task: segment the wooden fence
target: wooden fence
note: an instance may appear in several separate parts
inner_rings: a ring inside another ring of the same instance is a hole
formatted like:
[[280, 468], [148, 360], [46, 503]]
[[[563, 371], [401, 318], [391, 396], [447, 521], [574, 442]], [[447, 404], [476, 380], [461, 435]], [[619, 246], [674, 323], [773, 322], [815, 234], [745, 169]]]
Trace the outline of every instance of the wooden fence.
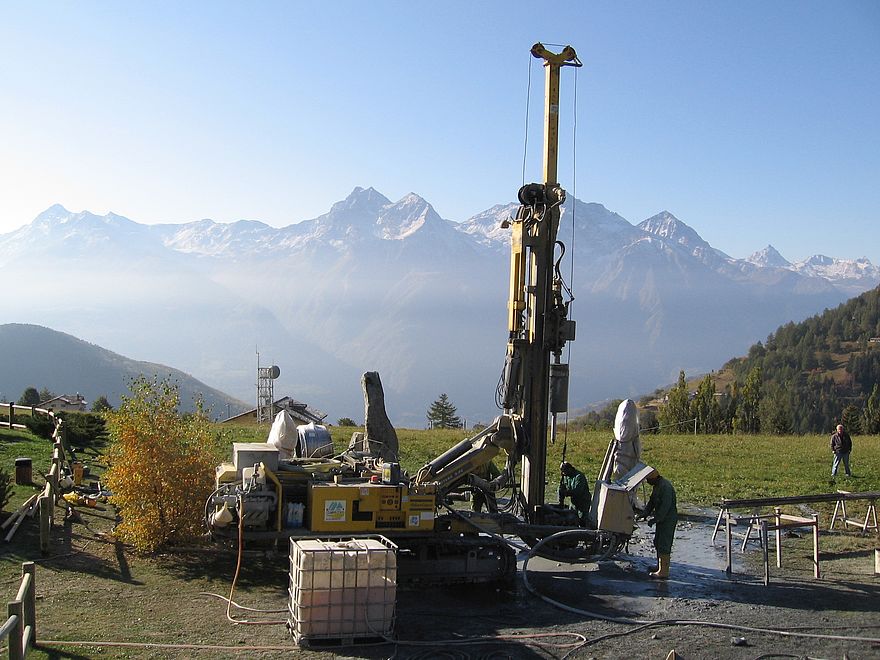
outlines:
[[36, 642], [35, 573], [35, 563], [26, 561], [22, 566], [22, 580], [15, 599], [8, 603], [8, 618], [0, 627], [0, 641], [8, 638], [8, 659], [13, 660], [19, 660], [23, 659]]
[[50, 471], [45, 475], [46, 483], [42, 492], [32, 501], [21, 508], [12, 516], [19, 515], [5, 540], [10, 541], [18, 527], [26, 516], [38, 510], [40, 523], [40, 548], [43, 555], [49, 552], [51, 531], [55, 522], [55, 507], [60, 504], [66, 512], [70, 512], [70, 505], [62, 496], [59, 484], [64, 467], [71, 473], [72, 467], [69, 458], [76, 459], [66, 440], [66, 434], [62, 418], [56, 415], [52, 411], [31, 406], [21, 406], [10, 403], [9, 408], [8, 428], [25, 429], [25, 425], [13, 423], [14, 410], [29, 411], [31, 415], [46, 414], [54, 424], [52, 439], [53, 445]]

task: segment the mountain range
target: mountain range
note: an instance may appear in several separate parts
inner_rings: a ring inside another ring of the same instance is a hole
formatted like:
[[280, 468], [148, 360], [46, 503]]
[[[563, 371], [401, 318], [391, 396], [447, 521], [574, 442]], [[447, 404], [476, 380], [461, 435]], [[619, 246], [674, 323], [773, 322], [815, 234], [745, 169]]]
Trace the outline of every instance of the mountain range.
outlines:
[[[396, 424], [422, 427], [429, 403], [445, 392], [468, 424], [494, 417], [494, 394], [506, 347], [509, 234], [500, 224], [516, 213], [516, 204], [499, 204], [460, 223], [441, 218], [427, 201], [412, 193], [394, 203], [372, 188], [357, 188], [321, 216], [279, 228], [253, 221], [143, 225], [116, 214], [73, 213], [56, 204], [17, 231], [0, 236], [0, 270], [23, 292], [0, 305], [0, 322], [35, 323], [60, 330], [134, 358], [170, 364], [242, 400], [254, 400], [256, 357], [282, 368], [275, 394], [287, 394], [331, 413], [329, 418], [362, 416], [361, 373], [379, 370], [385, 387], [388, 413]], [[792, 264], [770, 246], [745, 259], [734, 259], [705, 242], [694, 229], [665, 211], [635, 225], [601, 205], [569, 198], [563, 207], [559, 238], [568, 245], [562, 270], [576, 298], [570, 309], [578, 323], [577, 340], [570, 344], [572, 410], [601, 399], [639, 395], [674, 380], [680, 368], [695, 374], [713, 369], [787, 321], [802, 319], [880, 284], [880, 271], [866, 259], [849, 260], [818, 255]]]

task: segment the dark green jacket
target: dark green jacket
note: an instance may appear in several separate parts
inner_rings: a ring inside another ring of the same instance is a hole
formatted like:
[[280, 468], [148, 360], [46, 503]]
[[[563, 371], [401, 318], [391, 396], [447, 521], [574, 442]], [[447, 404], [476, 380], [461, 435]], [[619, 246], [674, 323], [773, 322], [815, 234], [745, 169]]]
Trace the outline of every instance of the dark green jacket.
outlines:
[[660, 477], [653, 486], [652, 493], [645, 509], [645, 516], [653, 515], [655, 522], [655, 529], [654, 546], [659, 554], [670, 554], [673, 543], [675, 529], [677, 522], [677, 506], [675, 489], [667, 479]]
[[573, 476], [562, 476], [558, 491], [559, 501], [561, 504], [566, 496], [570, 497], [573, 505], [582, 521], [586, 520], [586, 515], [590, 508], [591, 504], [591, 495], [587, 480], [583, 473], [577, 470]]

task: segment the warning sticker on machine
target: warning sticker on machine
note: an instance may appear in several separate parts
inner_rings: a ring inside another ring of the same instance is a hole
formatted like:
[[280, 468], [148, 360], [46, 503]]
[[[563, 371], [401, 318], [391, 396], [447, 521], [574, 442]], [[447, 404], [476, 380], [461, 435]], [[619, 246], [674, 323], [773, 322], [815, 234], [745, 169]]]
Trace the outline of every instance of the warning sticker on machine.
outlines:
[[324, 522], [344, 522], [346, 518], [346, 500], [326, 500], [324, 503]]
[[414, 514], [416, 515], [410, 515], [409, 518], [409, 527], [418, 527], [420, 524], [420, 518], [418, 514]]

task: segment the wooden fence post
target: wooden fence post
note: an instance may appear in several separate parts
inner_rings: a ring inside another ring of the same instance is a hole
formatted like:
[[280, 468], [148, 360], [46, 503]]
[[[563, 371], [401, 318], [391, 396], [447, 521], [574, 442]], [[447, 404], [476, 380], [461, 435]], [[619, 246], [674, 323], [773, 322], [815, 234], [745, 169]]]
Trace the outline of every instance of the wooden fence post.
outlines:
[[731, 519], [729, 510], [727, 510], [725, 518], [726, 540], [726, 554], [727, 562], [726, 573], [729, 578], [732, 574], [732, 559], [731, 538], [732, 534], [731, 527]]
[[24, 656], [22, 645], [22, 633], [23, 629], [22, 612], [22, 602], [18, 600], [8, 602], [8, 617], [17, 617], [17, 622], [8, 635], [8, 657], [12, 660], [23, 660]]
[[782, 553], [781, 536], [781, 508], [775, 506], [774, 513], [775, 513], [774, 520], [775, 529], [776, 555], [776, 564], [777, 568], [782, 568], [782, 561], [781, 557]]
[[54, 506], [53, 496], [44, 493], [39, 497], [40, 527], [40, 547], [42, 555], [47, 555], [49, 548], [49, 540], [51, 528], [51, 510]]
[[36, 614], [35, 603], [36, 597], [35, 566], [35, 562], [24, 562], [22, 565], [22, 572], [23, 582], [27, 581], [29, 585], [24, 596], [23, 602], [24, 612], [24, 626], [30, 626], [31, 629], [29, 643], [32, 647], [36, 642]]
[[762, 556], [763, 554], [764, 572], [764, 584], [765, 586], [769, 585], [770, 578], [769, 569], [768, 532], [767, 520], [761, 520]]
[[8, 405], [8, 428], [13, 429], [14, 406], [14, 405], [11, 401]]

